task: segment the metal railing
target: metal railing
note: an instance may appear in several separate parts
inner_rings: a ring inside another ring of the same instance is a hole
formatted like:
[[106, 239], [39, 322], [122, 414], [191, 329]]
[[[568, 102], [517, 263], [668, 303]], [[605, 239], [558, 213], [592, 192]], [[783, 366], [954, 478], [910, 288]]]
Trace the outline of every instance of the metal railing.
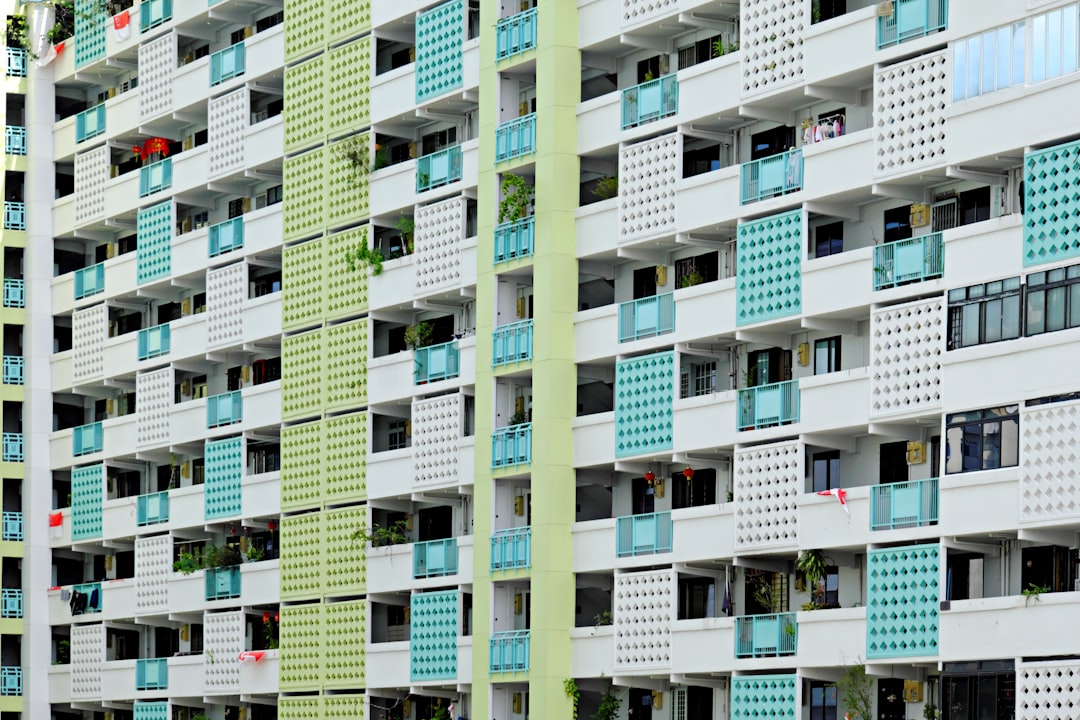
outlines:
[[78, 300], [104, 292], [105, 276], [104, 263], [98, 263], [93, 265], [76, 270], [74, 277], [74, 299]]
[[5, 355], [3, 358], [3, 384], [20, 385], [24, 385], [24, 375], [25, 361], [22, 356], [17, 356]]
[[530, 640], [530, 630], [501, 631], [492, 633], [490, 640], [489, 657], [489, 670], [493, 673], [526, 672], [529, 670]]
[[492, 333], [493, 341], [492, 367], [496, 366], [532, 360], [533, 349], [533, 320], [529, 319], [496, 327]]
[[140, 691], [151, 690], [160, 690], [168, 688], [168, 667], [166, 658], [141, 658], [136, 660], [136, 690]]
[[530, 216], [521, 219], [496, 225], [494, 232], [494, 264], [532, 256], [534, 252], [535, 222], [535, 217]]
[[523, 156], [535, 152], [536, 134], [536, 113], [531, 113], [507, 122], [501, 123], [496, 127], [496, 142], [495, 159], [497, 163]]
[[523, 423], [497, 429], [492, 434], [492, 469], [531, 464], [531, 455], [532, 423]]
[[948, 0], [889, 0], [888, 4], [892, 6], [893, 14], [877, 17], [877, 48], [881, 49], [910, 40], [920, 38], [935, 32], [946, 29], [948, 24]]
[[538, 8], [533, 8], [499, 20], [496, 26], [496, 59], [499, 61], [535, 48], [537, 40], [537, 20]]
[[22, 670], [21, 666], [3, 666], [0, 670], [0, 695], [9, 697], [22, 695]]
[[454, 378], [458, 376], [460, 355], [457, 341], [448, 342], [414, 349], [414, 384], [421, 384]]
[[0, 617], [7, 618], [23, 618], [23, 594], [22, 589], [14, 588], [3, 588], [0, 592]]
[[25, 308], [25, 284], [24, 280], [15, 278], [4, 278], [3, 285], [3, 306], [11, 308]]
[[674, 115], [678, 112], [678, 82], [676, 74], [670, 74], [623, 90], [621, 98], [622, 104], [622, 129], [626, 129]]
[[625, 557], [671, 552], [673, 544], [673, 528], [670, 512], [654, 512], [627, 516], [617, 517], [617, 557]]
[[73, 430], [73, 456], [80, 456], [103, 451], [103, 427], [101, 422], [95, 422], [75, 427]]
[[172, 19], [172, 0], [143, 0], [139, 7], [140, 9], [140, 32], [145, 32]]
[[443, 539], [413, 543], [413, 578], [419, 578], [438, 577], [456, 574], [458, 570], [458, 547], [456, 538]]
[[22, 541], [24, 536], [23, 521], [23, 513], [20, 511], [4, 511], [2, 514], [2, 533], [0, 536], [5, 541]]
[[76, 139], [77, 143], [93, 138], [105, 132], [106, 128], [106, 110], [104, 102], [99, 104], [77, 114], [76, 119]]
[[461, 180], [462, 174], [462, 154], [460, 145], [447, 148], [421, 157], [417, 160], [416, 173], [416, 192], [422, 192]]
[[937, 478], [872, 486], [870, 526], [871, 530], [878, 530], [925, 526], [937, 523], [939, 510], [939, 482]]
[[797, 650], [798, 629], [795, 612], [735, 617], [736, 651], [737, 658], [758, 658], [794, 655]]
[[164, 323], [159, 325], [139, 330], [137, 342], [138, 360], [145, 360], [167, 354], [171, 351], [171, 329], [169, 323]]
[[26, 222], [25, 203], [20, 201], [9, 201], [4, 203], [4, 230], [17, 230], [24, 231], [26, 228]]
[[211, 54], [210, 59], [210, 86], [215, 86], [233, 78], [244, 74], [246, 70], [246, 47], [245, 42], [241, 41], [229, 47]]
[[12, 126], [10, 125], [6, 127], [6, 143], [5, 152], [9, 155], [19, 155], [21, 156], [26, 154], [26, 128], [22, 126]]
[[28, 55], [26, 51], [20, 48], [7, 47], [7, 60], [6, 73], [7, 77], [14, 77], [23, 78], [27, 76]]
[[139, 196], [143, 197], [170, 188], [172, 183], [172, 158], [167, 158], [140, 168], [139, 185]]
[[944, 246], [941, 232], [875, 246], [874, 251], [874, 290], [880, 290], [904, 284], [921, 282], [943, 276], [944, 264]]
[[741, 164], [741, 205], [760, 201], [767, 198], [801, 190], [803, 182], [803, 157], [801, 149], [797, 148], [785, 152]]
[[241, 597], [241, 575], [239, 566], [222, 568], [213, 568], [205, 570], [205, 599], [209, 601]]
[[22, 433], [4, 432], [2, 435], [2, 462], [23, 462], [24, 458], [24, 441]]
[[797, 379], [742, 389], [738, 390], [738, 430], [744, 430], [773, 425], [779, 425], [798, 422], [800, 410], [800, 393]]
[[211, 226], [208, 231], [208, 255], [212, 257], [244, 247], [244, 224], [242, 215]]
[[626, 342], [674, 332], [675, 326], [675, 307], [674, 292], [624, 302], [619, 305], [619, 342]]
[[490, 560], [490, 572], [526, 568], [531, 567], [531, 526], [526, 526], [493, 531], [490, 540], [491, 551]]
[[240, 391], [233, 391], [207, 397], [207, 429], [241, 422], [243, 417], [242, 404], [242, 395]]
[[168, 522], [170, 515], [169, 493], [166, 491], [138, 495], [137, 502], [137, 523], [139, 527]]

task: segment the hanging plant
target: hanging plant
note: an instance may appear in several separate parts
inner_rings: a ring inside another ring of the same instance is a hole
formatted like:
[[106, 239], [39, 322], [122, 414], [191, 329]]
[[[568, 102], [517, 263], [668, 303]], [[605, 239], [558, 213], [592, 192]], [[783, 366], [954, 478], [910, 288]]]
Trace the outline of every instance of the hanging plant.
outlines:
[[358, 184], [365, 179], [369, 169], [368, 165], [369, 149], [366, 135], [354, 135], [332, 146], [335, 154], [353, 167], [352, 179], [354, 183]]
[[401, 233], [406, 245], [408, 254], [412, 254], [413, 250], [413, 237], [415, 226], [415, 222], [412, 217], [405, 215], [401, 215], [398, 220], [395, 226]]
[[525, 218], [528, 213], [529, 206], [534, 196], [534, 187], [526, 182], [524, 178], [510, 173], [502, 175], [501, 189], [503, 197], [499, 207], [499, 223], [505, 223]]
[[803, 575], [809, 588], [812, 600], [822, 580], [826, 575], [829, 562], [821, 550], [816, 550], [806, 550], [801, 552], [795, 564], [796, 570]]
[[419, 322], [415, 324], [407, 326], [404, 333], [404, 342], [413, 349], [426, 347], [432, 344], [434, 329], [430, 322]]
[[381, 250], [369, 248], [365, 239], [357, 244], [354, 248], [347, 250], [345, 258], [350, 271], [355, 271], [360, 267], [365, 267], [370, 268], [372, 275], [380, 275], [383, 269], [383, 263], [384, 257]]
[[571, 701], [572, 708], [571, 711], [571, 720], [577, 720], [578, 716], [578, 707], [580, 699], [580, 691], [573, 677], [564, 679], [564, 692]]

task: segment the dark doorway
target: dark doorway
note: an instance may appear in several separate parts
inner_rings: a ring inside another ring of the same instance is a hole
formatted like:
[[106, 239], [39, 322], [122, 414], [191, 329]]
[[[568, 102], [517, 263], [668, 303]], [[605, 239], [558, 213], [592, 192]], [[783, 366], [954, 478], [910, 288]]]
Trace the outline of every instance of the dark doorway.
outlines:
[[632, 513], [637, 514], [650, 513], [655, 512], [655, 495], [653, 486], [648, 483], [643, 477], [634, 477], [632, 483]]
[[756, 160], [772, 156], [786, 151], [795, 146], [795, 127], [780, 126], [772, 129], [756, 133], [751, 136], [751, 160]]
[[450, 506], [441, 506], [433, 508], [421, 509], [418, 514], [419, 518], [418, 539], [422, 542], [449, 538], [453, 536], [453, 512]]
[[905, 713], [906, 707], [903, 694], [904, 686], [903, 679], [887, 678], [878, 679], [878, 698], [877, 702], [878, 712], [878, 720], [905, 720]]
[[657, 291], [656, 282], [656, 268], [653, 266], [634, 270], [633, 281], [633, 299], [638, 299], [655, 296]]
[[1075, 556], [1076, 552], [1060, 546], [1039, 546], [1022, 548], [1021, 589], [1041, 588], [1043, 592], [1060, 592], [1072, 590], [1073, 569], [1076, 561]]
[[687, 686], [686, 711], [685, 716], [686, 720], [711, 720], [713, 716], [713, 689], [708, 687], [696, 686]]
[[630, 720], [649, 720], [652, 716], [652, 694], [650, 690], [631, 688], [629, 692], [627, 711]]
[[907, 445], [906, 441], [889, 443], [880, 444], [879, 464], [879, 484], [886, 484], [908, 481], [907, 450]]

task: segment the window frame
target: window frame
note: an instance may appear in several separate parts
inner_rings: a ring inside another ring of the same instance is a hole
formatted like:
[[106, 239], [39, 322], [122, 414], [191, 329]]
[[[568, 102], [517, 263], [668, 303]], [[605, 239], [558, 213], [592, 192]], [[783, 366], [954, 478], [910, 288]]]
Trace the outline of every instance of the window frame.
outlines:
[[843, 253], [844, 227], [844, 221], [821, 224], [814, 228], [814, 254], [815, 259]]
[[[841, 351], [842, 345], [841, 336], [838, 335], [815, 340], [813, 348], [814, 355], [813, 359], [814, 363], [814, 375], [823, 375], [838, 372], [842, 369]], [[826, 357], [825, 368], [819, 370], [819, 346], [824, 346], [823, 349]]]
[[[836, 684], [824, 681], [810, 680], [808, 692], [810, 711], [809, 720], [838, 720], [838, 694]], [[815, 691], [820, 691], [820, 702], [816, 702]]]
[[[839, 486], [840, 478], [840, 452], [835, 450], [811, 453], [811, 484], [812, 492], [826, 491]], [[819, 485], [818, 480], [818, 462], [824, 463], [824, 485]]]
[[[1013, 467], [1017, 467], [1019, 463], [1020, 421], [1020, 404], [1015, 404], [994, 408], [955, 413], [947, 415], [945, 433], [945, 475], [954, 475]], [[996, 437], [997, 453], [988, 455], [987, 439]], [[980, 458], [979, 467], [969, 466], [967, 458]], [[954, 441], [959, 445], [955, 462], [953, 456]], [[1006, 447], [1010, 436], [1012, 440], [1012, 449]], [[1007, 449], [1011, 450], [1011, 455], [1006, 458], [1005, 453]], [[1007, 423], [1012, 423], [1012, 429], [1007, 431]], [[998, 427], [995, 434], [992, 427], [995, 423]], [[974, 448], [974, 452], [964, 452]]]
[[[1080, 327], [1080, 264], [1028, 274], [1026, 278], [1024, 301], [1023, 305], [1024, 335], [1028, 337]], [[1060, 327], [1049, 328], [1050, 308], [1046, 301], [1049, 294], [1058, 290], [1062, 291]], [[1042, 298], [1041, 318], [1037, 321], [1032, 318], [1033, 314], [1032, 303], [1037, 298]]]
[[[947, 295], [948, 309], [947, 351], [1016, 339], [1024, 336], [1024, 314], [1026, 309], [1024, 301], [1024, 286], [1019, 275], [986, 283], [949, 290]], [[988, 312], [995, 304], [999, 305], [1000, 328], [998, 336], [991, 339], [987, 332]], [[1015, 335], [1006, 335], [1006, 322], [1011, 298], [1016, 298]], [[977, 325], [975, 342], [965, 341], [965, 333], [973, 329], [965, 326], [973, 318]]]

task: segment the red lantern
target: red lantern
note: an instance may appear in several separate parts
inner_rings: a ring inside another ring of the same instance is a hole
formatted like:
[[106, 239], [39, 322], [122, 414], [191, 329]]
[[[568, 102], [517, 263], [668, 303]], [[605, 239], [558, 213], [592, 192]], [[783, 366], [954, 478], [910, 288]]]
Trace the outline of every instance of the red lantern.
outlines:
[[270, 614], [268, 611], [264, 611], [262, 618], [263, 623], [265, 624], [269, 622], [270, 618]]
[[694, 475], [694, 471], [691, 467], [687, 466], [683, 471], [683, 475], [688, 481], [692, 480]]
[[276, 529], [276, 522], [272, 520], [268, 522], [268, 530], [272, 531]]
[[644, 478], [650, 486], [652, 485], [655, 480], [655, 474], [650, 470], [644, 474]]
[[279, 612], [275, 612], [274, 619], [275, 622], [279, 622], [279, 616], [280, 618]]

